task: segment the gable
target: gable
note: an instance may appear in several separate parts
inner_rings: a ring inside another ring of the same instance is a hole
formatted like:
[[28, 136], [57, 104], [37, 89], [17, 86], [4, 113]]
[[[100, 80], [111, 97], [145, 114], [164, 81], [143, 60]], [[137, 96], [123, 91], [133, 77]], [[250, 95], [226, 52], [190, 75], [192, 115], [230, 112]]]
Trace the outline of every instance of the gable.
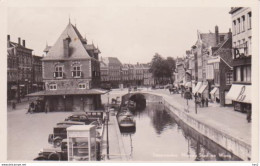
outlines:
[[[91, 58], [84, 47], [82, 42], [81, 39], [82, 38], [78, 31], [73, 26], [70, 22], [62, 33], [54, 45], [52, 46], [47, 54], [47, 56], [42, 59], [45, 60], [51, 60], [58, 59], [67, 60], [72, 59], [70, 60], [77, 59], [89, 59]], [[67, 38], [71, 39], [70, 40], [69, 45], [69, 55], [67, 56], [64, 55], [64, 45], [63, 41]]]

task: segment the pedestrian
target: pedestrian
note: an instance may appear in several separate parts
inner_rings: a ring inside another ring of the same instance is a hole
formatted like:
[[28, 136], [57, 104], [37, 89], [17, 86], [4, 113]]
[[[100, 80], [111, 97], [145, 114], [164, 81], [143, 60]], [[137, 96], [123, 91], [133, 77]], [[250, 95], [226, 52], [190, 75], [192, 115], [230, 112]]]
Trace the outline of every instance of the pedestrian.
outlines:
[[35, 105], [34, 106], [34, 102], [32, 102], [29, 104], [29, 108], [26, 114], [31, 113], [33, 113]]
[[205, 102], [206, 107], [208, 107], [208, 101], [209, 103], [208, 98], [207, 99], [206, 97]]
[[251, 108], [249, 104], [247, 104], [245, 108], [245, 109], [247, 113], [247, 120], [249, 124], [251, 121], [251, 116], [252, 112]]
[[202, 107], [204, 107], [205, 100], [203, 96], [202, 95], [201, 104], [202, 102]]
[[16, 108], [16, 103], [13, 99], [12, 101], [12, 109], [15, 110]]
[[49, 104], [48, 99], [45, 103], [45, 113], [48, 113], [49, 111]]

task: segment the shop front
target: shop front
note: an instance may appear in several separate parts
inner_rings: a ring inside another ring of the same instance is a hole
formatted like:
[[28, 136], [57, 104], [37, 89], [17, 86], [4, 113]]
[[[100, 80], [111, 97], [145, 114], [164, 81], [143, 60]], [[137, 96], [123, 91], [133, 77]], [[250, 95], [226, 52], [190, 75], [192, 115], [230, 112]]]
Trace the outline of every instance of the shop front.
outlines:
[[93, 110], [97, 110], [102, 109], [101, 98], [101, 94], [105, 94], [107, 92], [102, 90], [94, 89], [90, 89], [88, 90], [78, 90], [74, 91], [68, 90], [50, 90], [42, 91], [34, 93], [27, 95], [29, 97], [37, 96], [39, 97], [43, 97], [44, 101], [44, 110], [41, 111], [45, 111], [48, 112], [59, 111], [66, 111], [70, 112], [71, 111], [78, 112], [83, 111], [85, 112]]
[[218, 103], [220, 102], [219, 92], [219, 88], [218, 87], [214, 87], [210, 92], [211, 98], [212, 101]]
[[195, 94], [196, 94], [201, 87], [202, 86], [202, 82], [198, 82], [195, 87], [195, 88], [192, 89], [192, 93]]
[[208, 94], [208, 90], [207, 89], [208, 85], [207, 84], [203, 84], [199, 89], [197, 92], [199, 95], [200, 96], [204, 98], [205, 99], [209, 97]]
[[251, 97], [251, 85], [233, 84], [231, 87], [231, 88], [227, 94], [226, 98], [232, 100], [234, 106], [234, 110], [236, 111], [243, 112], [247, 113], [245, 112], [251, 111], [251, 104], [252, 106]]

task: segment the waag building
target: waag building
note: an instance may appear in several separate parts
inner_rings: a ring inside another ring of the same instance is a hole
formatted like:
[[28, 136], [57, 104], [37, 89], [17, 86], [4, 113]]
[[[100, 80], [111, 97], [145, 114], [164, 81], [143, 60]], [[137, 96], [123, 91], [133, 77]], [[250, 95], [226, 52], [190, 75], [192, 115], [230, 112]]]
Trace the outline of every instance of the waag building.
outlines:
[[43, 81], [45, 85], [45, 89], [46, 90], [31, 94], [28, 96], [38, 96], [42, 98], [44, 102], [44, 111], [84, 111], [97, 110], [101, 109], [101, 95], [106, 92], [99, 89], [100, 81], [100, 70], [99, 55], [100, 51], [92, 44], [88, 44], [86, 38], [83, 38], [76, 27], [69, 22], [69, 23], [56, 42], [53, 46], [46, 46], [45, 50], [46, 56], [42, 60]]

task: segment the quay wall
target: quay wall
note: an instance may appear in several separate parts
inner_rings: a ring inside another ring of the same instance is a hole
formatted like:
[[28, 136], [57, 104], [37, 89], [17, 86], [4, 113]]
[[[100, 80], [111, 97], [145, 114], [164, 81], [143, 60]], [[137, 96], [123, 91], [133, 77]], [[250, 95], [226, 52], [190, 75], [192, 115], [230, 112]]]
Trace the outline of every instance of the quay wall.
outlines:
[[243, 160], [247, 161], [251, 159], [251, 145], [248, 144], [228, 134], [223, 132], [219, 129], [217, 129], [202, 122], [194, 118], [185, 111], [177, 108], [168, 101], [161, 96], [147, 93], [144, 93], [145, 97], [147, 98], [149, 102], [155, 101], [164, 103], [165, 106], [181, 120], [186, 124], [197, 131], [198, 132], [203, 135], [210, 139], [225, 149], [229, 151]]

